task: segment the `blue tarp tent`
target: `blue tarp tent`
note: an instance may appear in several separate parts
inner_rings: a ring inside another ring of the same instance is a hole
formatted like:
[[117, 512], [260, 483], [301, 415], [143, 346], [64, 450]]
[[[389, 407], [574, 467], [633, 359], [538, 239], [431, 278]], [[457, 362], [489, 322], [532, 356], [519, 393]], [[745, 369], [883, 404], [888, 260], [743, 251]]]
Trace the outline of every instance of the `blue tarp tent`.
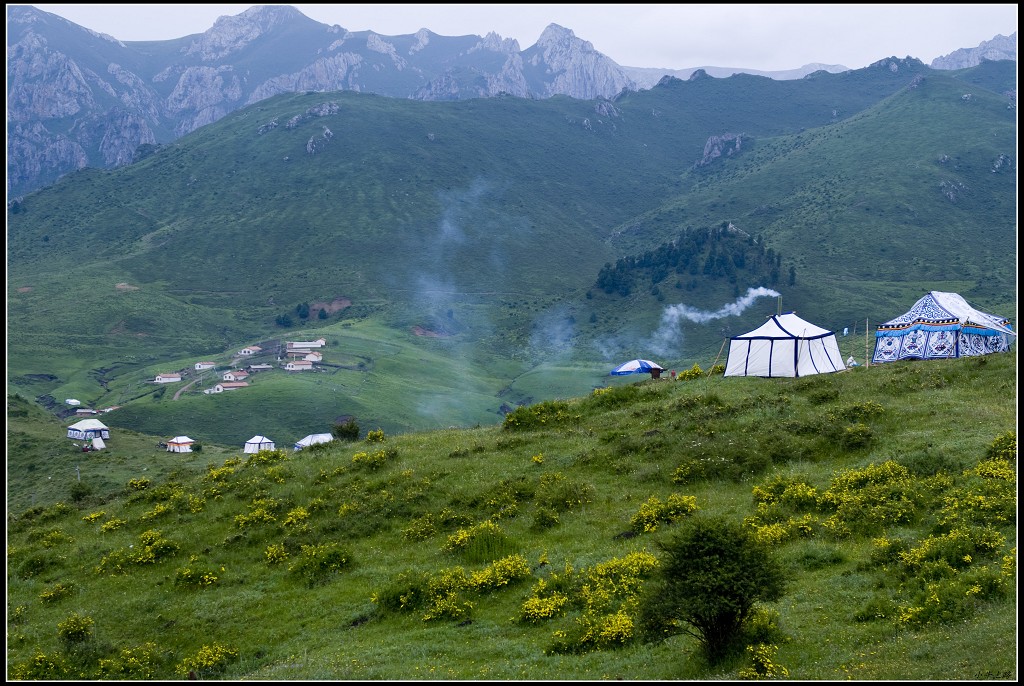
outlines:
[[879, 363], [907, 359], [941, 359], [974, 356], [1007, 351], [1016, 336], [1007, 319], [976, 310], [957, 293], [931, 291], [916, 302], [908, 312], [879, 326], [876, 331], [876, 342], [872, 362]]

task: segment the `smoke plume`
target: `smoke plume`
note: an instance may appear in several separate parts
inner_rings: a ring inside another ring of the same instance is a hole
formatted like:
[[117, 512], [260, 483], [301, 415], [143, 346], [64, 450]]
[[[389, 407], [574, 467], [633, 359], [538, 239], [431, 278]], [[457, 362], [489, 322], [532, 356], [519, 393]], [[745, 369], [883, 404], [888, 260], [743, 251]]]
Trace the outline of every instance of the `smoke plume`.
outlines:
[[753, 304], [756, 299], [763, 297], [779, 297], [779, 293], [771, 289], [760, 287], [748, 289], [747, 293], [732, 303], [726, 305], [715, 311], [703, 311], [684, 304], [670, 305], [663, 311], [660, 328], [652, 335], [651, 349], [661, 356], [677, 355], [682, 342], [679, 327], [683, 320], [701, 324], [716, 319], [739, 315]]

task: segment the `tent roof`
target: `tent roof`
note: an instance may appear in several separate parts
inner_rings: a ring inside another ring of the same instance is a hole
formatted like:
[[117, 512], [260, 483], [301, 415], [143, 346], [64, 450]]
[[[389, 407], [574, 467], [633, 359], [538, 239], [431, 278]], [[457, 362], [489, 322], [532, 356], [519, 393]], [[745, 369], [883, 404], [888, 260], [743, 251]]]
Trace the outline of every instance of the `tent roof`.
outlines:
[[907, 328], [917, 323], [945, 324], [958, 323], [962, 325], [975, 325], [1011, 335], [1016, 335], [1008, 325], [1010, 320], [977, 310], [973, 307], [959, 294], [950, 292], [931, 291], [916, 302], [912, 308], [902, 315], [879, 326], [880, 329], [889, 329]]
[[176, 436], [168, 441], [168, 443], [175, 444], [179, 444], [194, 443], [194, 440], [186, 436]]
[[788, 339], [799, 338], [804, 339], [819, 338], [834, 335], [833, 332], [810, 323], [791, 312], [778, 315], [772, 315], [766, 322], [756, 329], [745, 334], [732, 337], [732, 340], [743, 339]]
[[97, 419], [90, 418], [82, 420], [70, 426], [68, 428], [81, 430], [108, 429], [108, 427]]
[[664, 370], [664, 368], [656, 363], [645, 359], [635, 359], [628, 362], [621, 364], [610, 372], [611, 375], [628, 375], [633, 374], [648, 373], [654, 370]]
[[329, 442], [335, 439], [331, 433], [320, 433], [318, 434], [311, 434], [306, 436], [296, 443], [295, 445], [304, 447], [310, 445]]
[[266, 437], [261, 435], [256, 435], [247, 441], [247, 443], [273, 443], [272, 439]]

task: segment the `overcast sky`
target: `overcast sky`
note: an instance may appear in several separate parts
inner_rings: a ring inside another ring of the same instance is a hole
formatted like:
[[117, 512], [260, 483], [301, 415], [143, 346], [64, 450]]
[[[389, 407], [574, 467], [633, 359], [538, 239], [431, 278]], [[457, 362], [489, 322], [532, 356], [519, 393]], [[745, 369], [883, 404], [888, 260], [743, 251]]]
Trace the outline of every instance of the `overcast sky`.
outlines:
[[[384, 36], [409, 35], [424, 27], [441, 36], [484, 35], [493, 31], [505, 38], [515, 38], [523, 51], [534, 44], [549, 23], [561, 25], [622, 66], [682, 69], [705, 66], [733, 67], [770, 71], [794, 69], [813, 62], [859, 69], [888, 56], [915, 57], [926, 63], [961, 48], [972, 48], [1000, 34], [1008, 36], [1017, 30], [1017, 4], [784, 4], [714, 5], [692, 4], [481, 4], [459, 5], [433, 4], [293, 4], [305, 16], [325, 24], [335, 24], [352, 31], [370, 30]], [[90, 5], [34, 4], [36, 8], [58, 15], [80, 25], [123, 41], [162, 40], [208, 31], [219, 16], [238, 14], [253, 6], [208, 4]]]

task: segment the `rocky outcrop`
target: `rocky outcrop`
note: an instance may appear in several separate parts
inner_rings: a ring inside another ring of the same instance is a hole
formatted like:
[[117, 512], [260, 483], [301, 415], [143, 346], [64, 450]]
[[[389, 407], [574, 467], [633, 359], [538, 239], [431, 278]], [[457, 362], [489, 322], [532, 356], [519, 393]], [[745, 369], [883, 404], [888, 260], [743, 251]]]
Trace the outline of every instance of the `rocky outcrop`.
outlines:
[[994, 61], [1001, 60], [1017, 61], [1017, 33], [1015, 32], [1008, 36], [998, 35], [988, 41], [984, 41], [975, 48], [965, 48], [959, 49], [947, 55], [939, 57], [933, 60], [930, 65], [933, 69], [952, 70], [961, 69], [976, 66], [984, 60]]
[[729, 157], [740, 152], [745, 136], [742, 134], [736, 134], [726, 133], [719, 136], [711, 136], [706, 142], [702, 158], [694, 164], [695, 168], [705, 167], [711, 164], [717, 159], [723, 156]]
[[535, 45], [527, 51], [526, 61], [533, 67], [542, 69], [551, 76], [544, 88], [542, 95], [546, 97], [559, 94], [581, 99], [592, 99], [600, 97], [613, 97], [624, 90], [635, 89], [635, 84], [614, 61], [594, 49], [590, 42], [577, 38], [572, 31], [552, 23], [544, 31]]
[[238, 52], [276, 28], [296, 19], [305, 17], [298, 10], [289, 6], [266, 5], [253, 7], [236, 16], [223, 16], [217, 19], [213, 27], [191, 42], [185, 50], [185, 55], [195, 57], [207, 62], [223, 59]]

